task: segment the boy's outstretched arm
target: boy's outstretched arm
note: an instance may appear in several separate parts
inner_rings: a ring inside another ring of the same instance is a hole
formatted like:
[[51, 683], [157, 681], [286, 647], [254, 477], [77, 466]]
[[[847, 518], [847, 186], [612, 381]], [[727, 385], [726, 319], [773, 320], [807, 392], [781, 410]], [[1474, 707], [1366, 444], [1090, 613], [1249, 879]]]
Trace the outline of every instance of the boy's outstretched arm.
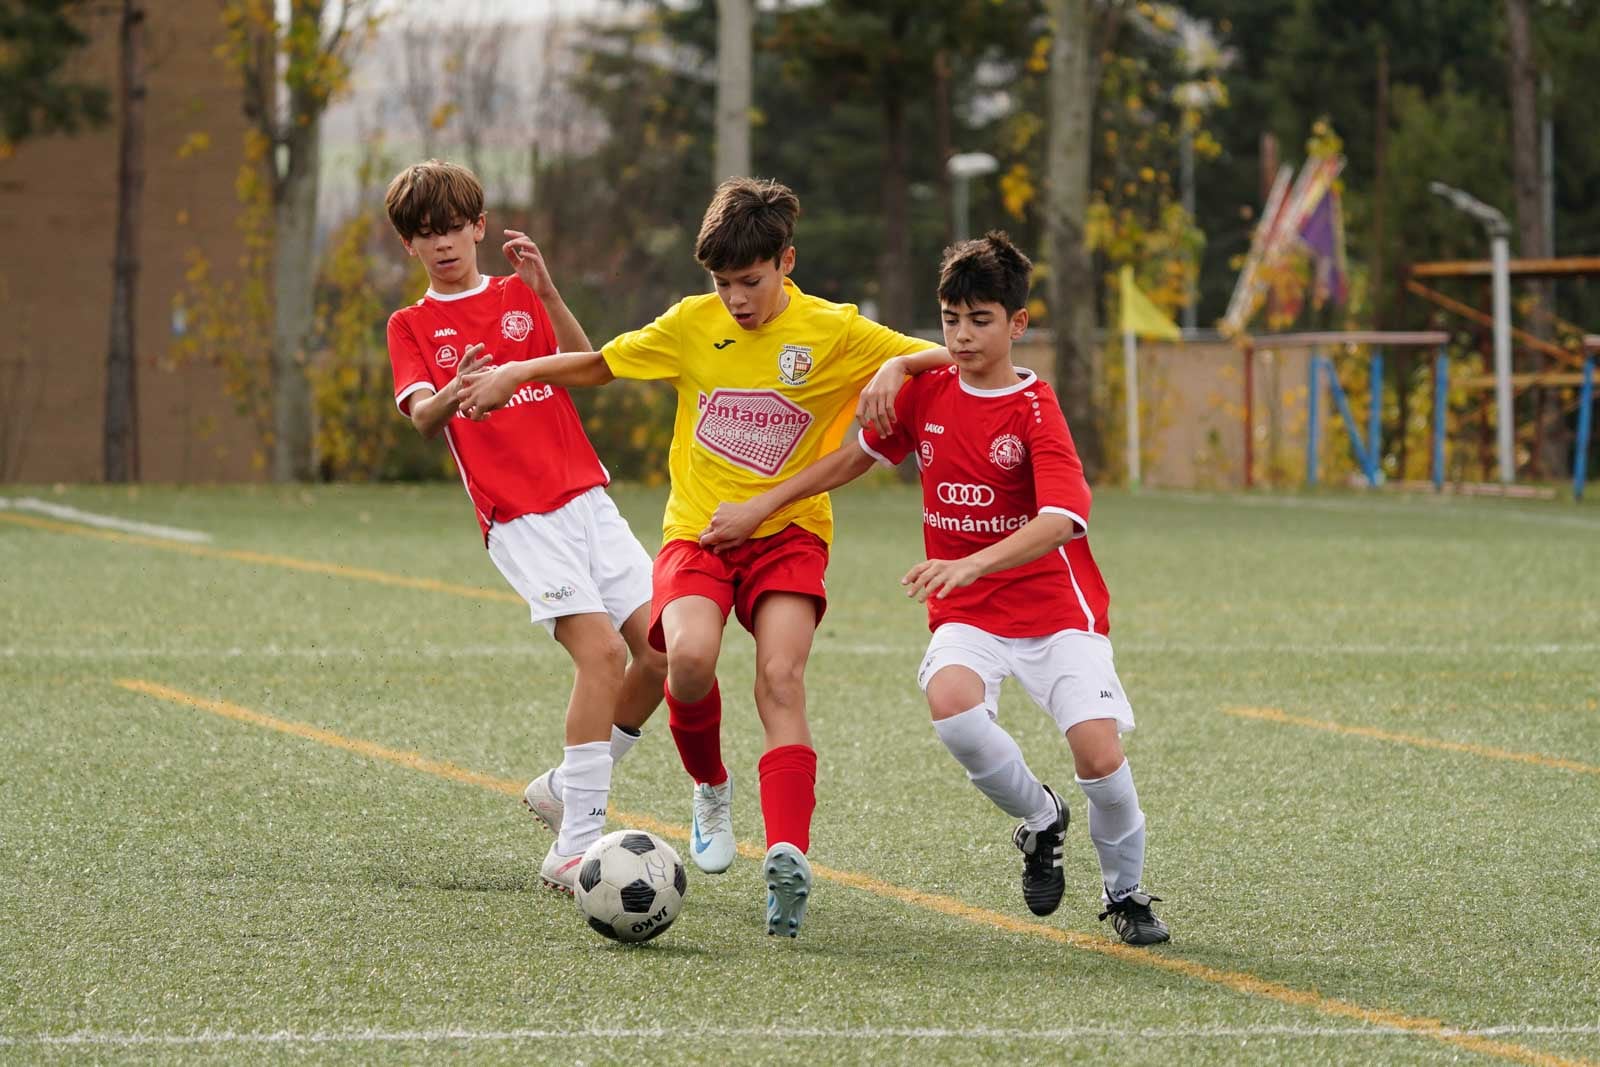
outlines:
[[938, 347], [909, 355], [895, 356], [885, 361], [859, 396], [856, 413], [857, 423], [864, 428], [871, 426], [880, 436], [888, 437], [894, 430], [894, 404], [900, 389], [911, 376], [953, 364], [954, 360], [946, 348]]
[[942, 599], [950, 590], [967, 586], [982, 577], [1030, 562], [1064, 545], [1073, 538], [1076, 528], [1075, 520], [1062, 513], [1052, 511], [1039, 514], [1002, 540], [959, 559], [930, 559], [917, 564], [900, 580], [907, 588], [907, 596], [924, 603], [931, 595]]
[[715, 552], [744, 543], [768, 516], [792, 502], [839, 487], [858, 477], [874, 465], [875, 460], [862, 449], [858, 440], [852, 435], [845, 440], [838, 449], [762, 493], [742, 503], [724, 503], [719, 506], [699, 538], [699, 544]]
[[537, 383], [559, 386], [566, 388], [600, 386], [614, 380], [614, 376], [600, 352], [575, 352], [509, 363], [467, 376], [461, 391], [460, 408], [472, 419], [480, 421], [493, 411], [503, 406], [524, 384]]
[[508, 239], [502, 246], [503, 253], [518, 276], [540, 301], [549, 316], [560, 351], [566, 353], [586, 352], [593, 348], [586, 334], [562, 298], [539, 248], [527, 235], [519, 231], [507, 229], [502, 232]]

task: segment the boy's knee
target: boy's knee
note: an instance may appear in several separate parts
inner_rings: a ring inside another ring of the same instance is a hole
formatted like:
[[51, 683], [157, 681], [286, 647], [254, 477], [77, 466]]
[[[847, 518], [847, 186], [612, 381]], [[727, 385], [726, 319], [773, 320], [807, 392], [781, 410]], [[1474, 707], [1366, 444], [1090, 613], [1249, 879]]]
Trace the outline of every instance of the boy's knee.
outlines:
[[804, 662], [797, 658], [779, 655], [766, 657], [757, 664], [756, 687], [758, 699], [784, 706], [800, 703], [804, 701]]
[[595, 635], [569, 646], [569, 651], [577, 668], [581, 671], [601, 673], [620, 676], [626, 668], [629, 651], [620, 636], [613, 632], [605, 635]]
[[668, 659], [665, 653], [649, 647], [635, 656], [635, 661], [638, 667], [646, 677], [655, 680], [658, 684], [665, 681], [668, 675]]
[[716, 660], [715, 652], [703, 646], [688, 645], [670, 648], [665, 658], [665, 673], [672, 695], [678, 699], [690, 701], [698, 700], [709, 692], [715, 682]]

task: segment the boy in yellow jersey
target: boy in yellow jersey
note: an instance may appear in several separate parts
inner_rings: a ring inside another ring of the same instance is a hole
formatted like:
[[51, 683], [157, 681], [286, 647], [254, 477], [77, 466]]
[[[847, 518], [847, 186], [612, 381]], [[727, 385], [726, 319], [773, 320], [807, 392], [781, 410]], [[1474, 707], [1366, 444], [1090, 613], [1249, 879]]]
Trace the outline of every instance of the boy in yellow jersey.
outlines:
[[462, 411], [482, 419], [530, 381], [567, 387], [600, 385], [619, 377], [670, 381], [679, 399], [669, 457], [671, 491], [664, 519], [664, 541], [653, 568], [651, 643], [667, 652], [669, 725], [684, 765], [695, 781], [691, 857], [708, 874], [726, 870], [732, 861], [731, 780], [720, 755], [721, 702], [715, 672], [727, 616], [732, 610], [756, 641], [755, 701], [767, 747], [758, 767], [766, 837], [767, 931], [795, 937], [806, 910], [812, 879], [807, 858], [817, 765], [805, 713], [804, 669], [826, 601], [824, 575], [832, 533], [831, 505], [824, 494], [776, 510], [738, 549], [714, 553], [697, 542], [720, 502], [748, 500], [824, 455], [841, 441], [859, 393], [862, 413], [887, 429], [895, 393], [908, 375], [950, 363], [949, 353], [860, 317], [855, 308], [804, 294], [789, 278], [796, 260], [792, 234], [800, 204], [791, 190], [775, 181], [735, 177], [720, 185], [703, 219], [694, 254], [715, 280], [715, 293], [682, 299], [648, 326], [611, 340], [599, 353], [566, 354], [504, 365], [470, 376], [462, 392]]

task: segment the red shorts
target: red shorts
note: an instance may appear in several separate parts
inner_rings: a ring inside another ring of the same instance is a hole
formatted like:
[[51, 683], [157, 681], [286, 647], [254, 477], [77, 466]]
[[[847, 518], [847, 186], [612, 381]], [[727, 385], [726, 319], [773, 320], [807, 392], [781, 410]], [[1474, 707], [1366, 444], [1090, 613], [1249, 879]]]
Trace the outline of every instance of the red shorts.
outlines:
[[828, 546], [819, 536], [797, 525], [789, 525], [773, 535], [751, 540], [718, 554], [703, 548], [694, 540], [672, 540], [662, 546], [654, 561], [649, 642], [659, 651], [666, 651], [660, 616], [667, 604], [680, 597], [696, 595], [714, 600], [725, 618], [732, 609], [742, 626], [753, 633], [753, 613], [760, 596], [775, 592], [797, 593], [813, 598], [818, 623], [826, 610], [825, 572], [828, 560]]

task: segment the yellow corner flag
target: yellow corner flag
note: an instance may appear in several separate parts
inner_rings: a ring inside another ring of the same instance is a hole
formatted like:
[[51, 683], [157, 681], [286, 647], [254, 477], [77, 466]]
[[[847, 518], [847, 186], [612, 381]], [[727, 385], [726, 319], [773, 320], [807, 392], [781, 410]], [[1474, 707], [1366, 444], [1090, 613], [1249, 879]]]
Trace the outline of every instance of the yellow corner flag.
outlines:
[[1166, 340], [1181, 340], [1180, 328], [1158, 308], [1135, 284], [1132, 265], [1125, 265], [1121, 268], [1120, 281], [1121, 307], [1121, 331], [1146, 338]]

